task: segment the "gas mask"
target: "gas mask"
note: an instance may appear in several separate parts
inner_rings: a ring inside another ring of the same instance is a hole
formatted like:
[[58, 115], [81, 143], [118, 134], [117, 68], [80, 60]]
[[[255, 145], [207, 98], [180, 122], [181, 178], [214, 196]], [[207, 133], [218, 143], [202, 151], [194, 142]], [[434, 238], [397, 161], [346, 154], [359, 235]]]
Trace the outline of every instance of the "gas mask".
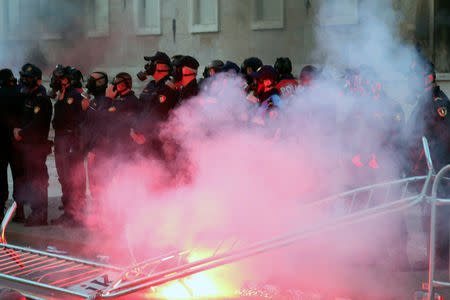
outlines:
[[155, 74], [156, 66], [156, 61], [151, 61], [151, 62], [146, 64], [144, 67], [144, 71], [139, 71], [141, 72], [137, 73], [137, 76], [139, 80], [144, 81], [149, 77], [147, 76], [153, 76], [154, 72]]
[[[106, 74], [102, 72], [96, 72], [91, 75], [87, 81], [86, 86], [87, 89], [89, 94], [96, 95], [100, 95], [105, 93], [107, 86], [108, 79]], [[100, 76], [97, 78], [93, 77], [94, 74], [98, 74]]]
[[23, 75], [21, 73], [20, 82], [25, 88], [29, 90], [37, 86], [37, 78], [29, 76]]

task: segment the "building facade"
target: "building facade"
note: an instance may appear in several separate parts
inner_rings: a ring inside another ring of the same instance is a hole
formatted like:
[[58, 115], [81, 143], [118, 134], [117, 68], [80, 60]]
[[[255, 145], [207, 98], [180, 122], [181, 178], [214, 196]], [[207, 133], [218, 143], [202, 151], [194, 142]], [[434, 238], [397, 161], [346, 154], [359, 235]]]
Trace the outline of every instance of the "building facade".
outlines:
[[[231, 60], [239, 64], [248, 56], [258, 56], [267, 64], [274, 64], [276, 57], [289, 56], [294, 63], [294, 74], [298, 75], [301, 66], [307, 64], [322, 64], [321, 56], [318, 52], [317, 31], [351, 32], [358, 28], [363, 17], [360, 13], [361, 0], [76, 0], [0, 0], [0, 65], [16, 68], [26, 61], [31, 61], [42, 67], [47, 75], [57, 63], [75, 65], [85, 73], [95, 69], [102, 69], [112, 73], [124, 70], [135, 74], [144, 64], [143, 56], [152, 54], [158, 50], [164, 51], [170, 55], [183, 54], [195, 56], [203, 66], [214, 59]], [[396, 29], [401, 39], [412, 45], [419, 44], [426, 54], [435, 61], [440, 79], [447, 80], [450, 67], [448, 60], [450, 15], [450, 4], [445, 0], [376, 0], [396, 13]], [[327, 9], [321, 9], [325, 4]]]

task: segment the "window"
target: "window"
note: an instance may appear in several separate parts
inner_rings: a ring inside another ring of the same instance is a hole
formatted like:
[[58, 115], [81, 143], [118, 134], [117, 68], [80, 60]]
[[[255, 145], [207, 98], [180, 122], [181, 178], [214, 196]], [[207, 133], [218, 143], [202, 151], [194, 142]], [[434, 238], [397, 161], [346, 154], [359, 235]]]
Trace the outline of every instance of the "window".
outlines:
[[87, 20], [88, 37], [96, 37], [107, 36], [109, 33], [109, 0], [86, 0]]
[[219, 7], [218, 0], [190, 0], [190, 16], [189, 29], [191, 33], [212, 32], [219, 32], [219, 15], [218, 11]]
[[320, 10], [319, 15], [320, 25], [324, 26], [331, 25], [340, 25], [357, 24], [359, 20], [358, 19], [358, 0], [322, 0], [320, 3]]
[[253, 30], [276, 29], [280, 29], [284, 27], [284, 0], [253, 0], [253, 19], [251, 27]]
[[139, 35], [161, 34], [160, 9], [160, 0], [134, 0], [134, 16], [136, 33]]

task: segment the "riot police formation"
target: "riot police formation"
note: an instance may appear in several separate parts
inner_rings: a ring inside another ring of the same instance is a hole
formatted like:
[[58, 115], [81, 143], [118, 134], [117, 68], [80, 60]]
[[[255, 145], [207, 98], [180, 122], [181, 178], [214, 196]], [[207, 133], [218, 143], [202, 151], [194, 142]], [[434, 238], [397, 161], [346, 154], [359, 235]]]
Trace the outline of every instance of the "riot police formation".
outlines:
[[[9, 192], [6, 177], [6, 167], [10, 166], [14, 181], [13, 197], [19, 205], [16, 221], [24, 220], [23, 205], [29, 204], [33, 212], [25, 222], [29, 225], [42, 225], [47, 223], [46, 194], [49, 179], [44, 160], [50, 152], [50, 144], [48, 140], [48, 123], [52, 115], [49, 97], [53, 100], [54, 153], [58, 177], [62, 190], [62, 216], [51, 223], [67, 225], [82, 225], [83, 216], [87, 213], [86, 196], [86, 172], [89, 179], [89, 189], [92, 202], [89, 206], [95, 211], [95, 204], [102, 196], [101, 192], [108, 183], [105, 173], [112, 174], [116, 171], [107, 162], [118, 156], [125, 160], [133, 159], [134, 153], [168, 162], [175, 158], [164, 150], [168, 144], [182, 151], [178, 142], [161, 134], [162, 125], [169, 119], [172, 112], [195, 97], [220, 75], [224, 78], [239, 77], [252, 105], [255, 119], [262, 124], [269, 118], [275, 119], [282, 110], [298, 103], [291, 103], [290, 98], [307, 97], [309, 92], [320, 90], [319, 79], [323, 74], [314, 66], [304, 66], [298, 80], [292, 75], [292, 63], [288, 57], [278, 57], [273, 66], [264, 64], [259, 57], [250, 57], [244, 60], [240, 68], [235, 62], [212, 59], [203, 71], [203, 80], [199, 87], [197, 75], [200, 64], [194, 57], [187, 55], [176, 55], [171, 58], [164, 52], [158, 51], [150, 56], [143, 56], [146, 63], [136, 77], [143, 82], [151, 78], [138, 96], [134, 93], [132, 76], [124, 72], [117, 73], [109, 85], [107, 73], [96, 71], [87, 76], [85, 87], [82, 72], [75, 67], [59, 65], [53, 70], [48, 94], [41, 84], [42, 72], [33, 64], [25, 64], [20, 72], [21, 78], [18, 86], [11, 70], [6, 69], [0, 70], [0, 97], [1, 113], [0, 134], [6, 146], [1, 149], [0, 204], [3, 208]], [[335, 95], [336, 101], [344, 95], [352, 95], [360, 102], [351, 104], [352, 117], [336, 126], [336, 109], [330, 109], [330, 101], [320, 113], [308, 111], [308, 102], [303, 103], [301, 118], [320, 127], [325, 123], [332, 124], [332, 132], [326, 132], [327, 139], [349, 137], [345, 133], [356, 127], [383, 128], [374, 135], [385, 147], [398, 148], [404, 141], [405, 116], [399, 105], [387, 96], [382, 87], [380, 78], [371, 70], [361, 67], [346, 72], [346, 86], [340, 95]], [[424, 129], [437, 160], [436, 168], [449, 163], [448, 124], [447, 112], [449, 100], [435, 83], [434, 69], [430, 66], [428, 74], [420, 74], [420, 81], [424, 81], [424, 87], [418, 95], [419, 103], [409, 120], [422, 117], [425, 111]], [[363, 139], [353, 137], [348, 142], [347, 156], [337, 157], [338, 165], [349, 172], [363, 173], [371, 179], [371, 172], [377, 172], [384, 167], [384, 157], [365, 150]], [[413, 166], [409, 173], [415, 173], [423, 166], [418, 152], [410, 161]], [[414, 141], [409, 148], [413, 149], [418, 142]], [[30, 146], [40, 150], [30, 151]], [[307, 130], [309, 124], [301, 130]]]

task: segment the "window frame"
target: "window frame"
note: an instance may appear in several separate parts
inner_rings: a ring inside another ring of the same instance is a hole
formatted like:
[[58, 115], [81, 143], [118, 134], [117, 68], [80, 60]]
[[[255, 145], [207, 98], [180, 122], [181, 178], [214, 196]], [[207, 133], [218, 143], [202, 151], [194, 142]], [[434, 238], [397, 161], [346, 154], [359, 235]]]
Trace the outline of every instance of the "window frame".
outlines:
[[220, 22], [219, 17], [219, 13], [220, 5], [219, 0], [208, 0], [209, 2], [213, 2], [215, 5], [215, 10], [214, 15], [216, 20], [216, 24], [194, 24], [195, 7], [194, 2], [195, 1], [200, 1], [198, 0], [189, 0], [189, 32], [192, 33], [206, 33], [219, 32], [219, 24]]
[[257, 2], [257, 0], [253, 0], [252, 3], [252, 14], [251, 29], [254, 30], [262, 30], [281, 29], [285, 28], [284, 27], [285, 11], [285, 0], [280, 0], [280, 13], [279, 20], [272, 21], [264, 20], [256, 20]]
[[136, 35], [160, 35], [162, 34], [161, 27], [161, 0], [156, 0], [157, 2], [158, 10], [158, 26], [157, 28], [145, 27], [140, 27], [138, 23], [138, 1], [140, 0], [134, 0], [133, 3], [133, 12], [134, 26]]

